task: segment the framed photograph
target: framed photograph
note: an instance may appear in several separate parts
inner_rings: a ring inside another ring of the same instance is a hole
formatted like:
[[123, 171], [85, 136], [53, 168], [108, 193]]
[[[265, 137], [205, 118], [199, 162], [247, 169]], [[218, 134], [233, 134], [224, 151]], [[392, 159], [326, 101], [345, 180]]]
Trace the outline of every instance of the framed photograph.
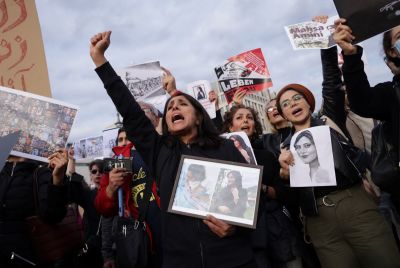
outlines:
[[206, 158], [182, 155], [168, 208], [168, 212], [193, 217], [205, 219], [207, 215], [211, 215], [228, 223], [248, 228], [255, 229], [256, 225], [261, 185], [263, 167], [254, 165], [225, 161]]
[[305, 129], [296, 133], [291, 139], [290, 150], [292, 153], [295, 165], [290, 166], [290, 187], [307, 187], [330, 186], [335, 186], [337, 185], [335, 173], [331, 139], [329, 126], [318, 126]]

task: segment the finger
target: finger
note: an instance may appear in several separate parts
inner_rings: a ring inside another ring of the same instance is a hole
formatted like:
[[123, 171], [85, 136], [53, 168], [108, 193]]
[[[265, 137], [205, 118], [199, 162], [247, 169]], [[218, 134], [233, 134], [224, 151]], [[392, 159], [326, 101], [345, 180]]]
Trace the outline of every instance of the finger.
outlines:
[[210, 221], [208, 220], [203, 220], [203, 221], [210, 229], [210, 230], [220, 237], [223, 237], [223, 235], [218, 227]]
[[102, 39], [106, 41], [108, 44], [110, 41], [111, 31], [105, 31], [107, 32], [103, 32], [102, 35]]
[[229, 225], [223, 221], [218, 219], [211, 215], [207, 215], [207, 220], [211, 222], [215, 225], [221, 228], [226, 229], [230, 226]]
[[159, 67], [164, 71], [166, 75], [171, 76], [172, 75], [170, 71], [164, 67], [162, 66]]

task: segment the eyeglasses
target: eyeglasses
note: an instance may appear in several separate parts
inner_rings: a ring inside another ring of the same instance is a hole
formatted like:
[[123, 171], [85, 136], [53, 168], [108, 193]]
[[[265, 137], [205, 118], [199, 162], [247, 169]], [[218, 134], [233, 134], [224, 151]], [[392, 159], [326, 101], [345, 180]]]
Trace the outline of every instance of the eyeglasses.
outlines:
[[267, 113], [271, 113], [276, 110], [277, 110], [277, 107], [276, 106], [272, 106], [272, 107], [267, 108]]
[[101, 173], [100, 170], [96, 169], [92, 169], [91, 171], [90, 169], [91, 174], [95, 175], [95, 174], [99, 173], [100, 174]]
[[282, 109], [287, 109], [290, 105], [292, 102], [293, 101], [294, 103], [298, 103], [300, 100], [304, 99], [304, 96], [300, 94], [296, 94], [289, 99], [287, 99], [281, 102], [280, 105]]

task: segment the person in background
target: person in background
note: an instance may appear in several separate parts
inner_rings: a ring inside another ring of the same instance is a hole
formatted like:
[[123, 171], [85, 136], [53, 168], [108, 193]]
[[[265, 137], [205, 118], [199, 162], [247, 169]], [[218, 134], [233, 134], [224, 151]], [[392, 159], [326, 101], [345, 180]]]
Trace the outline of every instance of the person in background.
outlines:
[[48, 267], [38, 264], [25, 223], [25, 218], [36, 215], [35, 207], [33, 182], [34, 178], [34, 173], [37, 172], [38, 187], [39, 215], [45, 222], [52, 224], [59, 222], [63, 219], [66, 213], [66, 197], [67, 191], [63, 184], [65, 179], [65, 173], [67, 165], [67, 154], [65, 150], [60, 150], [50, 155], [48, 166], [42, 166], [43, 163], [25, 158], [10, 155], [0, 173], [0, 260], [1, 266], [8, 267], [32, 267], [26, 260], [34, 263], [39, 267]]
[[[123, 118], [128, 138], [133, 141], [146, 164], [159, 182], [162, 220], [163, 268], [176, 267], [255, 267], [253, 256], [249, 242], [248, 232], [239, 227], [235, 227], [210, 215], [204, 220], [194, 218], [186, 216], [167, 213], [167, 208], [172, 192], [173, 183], [182, 154], [192, 155], [237, 162], [246, 163], [244, 159], [234, 146], [232, 141], [221, 139], [206, 111], [193, 97], [182, 93], [172, 96], [167, 102], [165, 106], [162, 124], [163, 135], [158, 134], [151, 123], [146, 117], [124, 83], [117, 75], [105, 58], [104, 54], [110, 43], [111, 32], [105, 32], [94, 35], [91, 39], [90, 54], [96, 67], [96, 71], [104, 83], [108, 93]], [[118, 170], [114, 173], [123, 179], [124, 170]]]

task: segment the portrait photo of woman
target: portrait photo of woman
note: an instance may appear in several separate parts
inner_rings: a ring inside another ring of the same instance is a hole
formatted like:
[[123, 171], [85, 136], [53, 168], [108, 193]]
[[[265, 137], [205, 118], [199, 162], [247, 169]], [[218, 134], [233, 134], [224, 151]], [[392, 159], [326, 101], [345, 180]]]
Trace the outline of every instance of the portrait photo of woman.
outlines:
[[[292, 139], [293, 156], [295, 159], [295, 163], [291, 170], [291, 186], [298, 187], [307, 186], [327, 186], [337, 182], [334, 179], [334, 170], [329, 172], [329, 167], [333, 165], [333, 160], [330, 136], [329, 132], [325, 133], [324, 129], [329, 131], [328, 127], [324, 126], [319, 128], [318, 126], [317, 133], [312, 134], [316, 131], [313, 129], [307, 129], [298, 133], [299, 134]], [[304, 172], [297, 172], [301, 169]], [[300, 178], [297, 174], [302, 174]], [[319, 138], [317, 141], [317, 134]], [[303, 174], [309, 175], [307, 177]]]

